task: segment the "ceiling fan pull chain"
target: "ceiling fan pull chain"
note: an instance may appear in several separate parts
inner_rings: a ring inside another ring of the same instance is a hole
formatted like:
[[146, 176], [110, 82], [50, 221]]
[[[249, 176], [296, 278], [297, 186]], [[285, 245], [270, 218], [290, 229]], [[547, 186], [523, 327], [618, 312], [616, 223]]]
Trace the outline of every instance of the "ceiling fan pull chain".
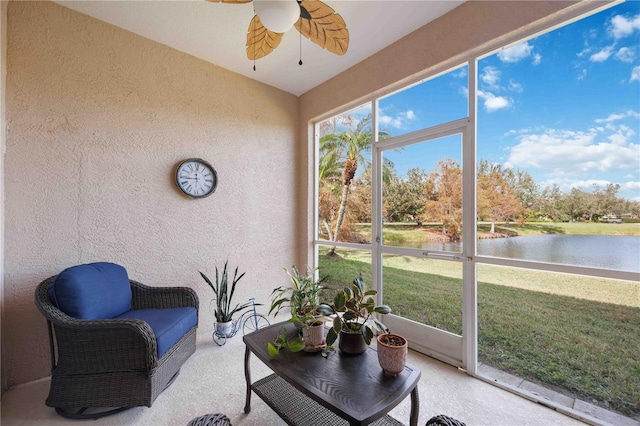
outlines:
[[302, 66], [303, 64], [301, 57], [302, 43], [302, 34], [300, 31], [299, 33], [300, 47], [300, 51], [299, 55], [300, 55], [299, 65]]
[[[255, 32], [253, 32], [253, 48], [254, 52], [253, 57], [253, 70], [255, 73], [256, 69], [256, 47]], [[255, 6], [254, 9], [254, 20], [256, 15], [257, 15], [255, 11]]]

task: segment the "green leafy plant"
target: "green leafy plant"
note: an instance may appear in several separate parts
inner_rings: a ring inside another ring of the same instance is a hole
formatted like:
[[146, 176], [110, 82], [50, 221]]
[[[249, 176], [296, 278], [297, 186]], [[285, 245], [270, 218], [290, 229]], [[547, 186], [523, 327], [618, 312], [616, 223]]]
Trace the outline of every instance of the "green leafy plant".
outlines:
[[301, 274], [296, 266], [292, 266], [291, 271], [284, 269], [288, 275], [291, 283], [291, 286], [281, 286], [274, 289], [271, 294], [272, 300], [269, 313], [277, 316], [281, 309], [286, 308], [290, 309], [292, 317], [292, 322], [298, 322], [304, 324], [305, 322], [322, 313], [319, 309], [320, 305], [320, 292], [326, 288], [322, 284], [326, 277], [316, 279], [317, 269], [308, 269], [306, 274]]
[[234, 314], [247, 308], [253, 306], [251, 301], [241, 304], [237, 304], [232, 308], [232, 301], [238, 281], [245, 275], [245, 272], [238, 276], [238, 267], [236, 267], [231, 285], [229, 287], [228, 278], [228, 261], [225, 261], [224, 267], [221, 275], [216, 265], [216, 273], [215, 286], [211, 281], [204, 273], [199, 272], [202, 277], [205, 281], [212, 289], [215, 295], [214, 301], [216, 305], [215, 314], [216, 321], [222, 323], [231, 321]]
[[287, 341], [286, 332], [286, 328], [283, 326], [280, 331], [272, 342], [267, 342], [267, 348], [268, 354], [272, 357], [277, 356], [281, 350], [288, 347], [291, 352], [298, 352], [304, 349], [305, 345], [300, 335], [296, 334], [295, 338]]
[[366, 290], [364, 281], [361, 274], [355, 279], [350, 287], [346, 287], [339, 291], [335, 296], [332, 304], [322, 304], [320, 310], [337, 314], [333, 321], [333, 327], [328, 331], [326, 340], [328, 345], [332, 345], [337, 338], [340, 332], [354, 334], [361, 333], [367, 345], [370, 344], [375, 332], [388, 332], [388, 328], [377, 319], [373, 314], [380, 314], [382, 315], [391, 313], [391, 308], [386, 305], [376, 305], [373, 297], [377, 294], [377, 290]]

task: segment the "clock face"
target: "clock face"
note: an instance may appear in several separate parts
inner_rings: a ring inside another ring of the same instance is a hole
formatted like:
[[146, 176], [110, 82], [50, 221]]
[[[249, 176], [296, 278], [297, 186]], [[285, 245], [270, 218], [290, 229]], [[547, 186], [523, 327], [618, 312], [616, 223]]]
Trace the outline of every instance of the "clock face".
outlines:
[[202, 198], [211, 194], [215, 191], [217, 184], [217, 174], [213, 167], [205, 161], [200, 159], [188, 159], [179, 164], [176, 174], [176, 181], [178, 186], [185, 194], [195, 198]]

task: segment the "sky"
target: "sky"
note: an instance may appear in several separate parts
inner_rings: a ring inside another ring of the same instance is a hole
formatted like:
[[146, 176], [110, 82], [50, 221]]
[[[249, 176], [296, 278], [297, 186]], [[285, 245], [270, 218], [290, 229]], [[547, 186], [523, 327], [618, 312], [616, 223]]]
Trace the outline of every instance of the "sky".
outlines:
[[[542, 188], [557, 184], [564, 193], [576, 188], [591, 192], [594, 184], [604, 187], [609, 183], [620, 184], [619, 197], [640, 202], [640, 1], [634, 0], [610, 8], [566, 26], [513, 45], [478, 61], [477, 120], [478, 158], [529, 172]], [[468, 96], [468, 68], [465, 66], [380, 100], [380, 127], [396, 136], [466, 117]], [[408, 147], [401, 151], [385, 152], [383, 156], [393, 161], [397, 171], [401, 174], [416, 166], [429, 171], [440, 158], [448, 157], [461, 160], [460, 137], [453, 139], [424, 143]]]

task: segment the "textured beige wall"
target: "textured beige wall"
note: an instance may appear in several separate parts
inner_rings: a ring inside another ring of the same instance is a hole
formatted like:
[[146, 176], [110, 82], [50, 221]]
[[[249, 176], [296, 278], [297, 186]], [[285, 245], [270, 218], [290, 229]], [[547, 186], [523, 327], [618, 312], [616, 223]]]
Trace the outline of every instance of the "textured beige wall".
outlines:
[[[213, 294], [197, 273], [198, 269], [214, 275], [214, 265], [222, 265], [225, 259], [247, 273], [236, 296], [238, 302], [252, 296], [267, 304], [270, 291], [286, 279], [282, 268], [295, 263], [296, 196], [299, 192], [296, 176], [298, 98], [50, 2], [11, 2], [8, 7], [7, 144], [5, 163], [5, 321], [2, 325], [6, 347], [4, 361], [8, 387], [49, 375], [49, 355], [45, 321], [34, 305], [34, 289], [40, 281], [71, 265], [102, 260], [124, 264], [132, 278], [154, 286], [180, 285], [194, 287], [201, 299], [199, 333], [211, 333], [213, 318], [208, 304]], [[173, 182], [176, 163], [188, 157], [201, 157], [211, 162], [218, 172], [219, 184], [214, 195], [196, 201], [182, 195]]]

